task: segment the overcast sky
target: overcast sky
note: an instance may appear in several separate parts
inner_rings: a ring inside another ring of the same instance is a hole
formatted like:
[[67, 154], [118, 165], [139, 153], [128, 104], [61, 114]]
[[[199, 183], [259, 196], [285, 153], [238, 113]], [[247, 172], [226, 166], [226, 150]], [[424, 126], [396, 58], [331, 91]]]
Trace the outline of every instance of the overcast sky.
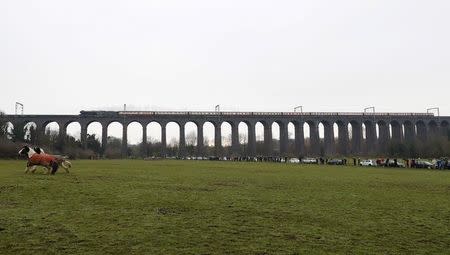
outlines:
[[294, 106], [303, 105], [305, 111], [359, 111], [368, 106], [375, 106], [378, 111], [425, 112], [427, 107], [440, 106], [442, 115], [450, 115], [449, 93], [450, 89], [450, 0], [382, 0], [372, 1], [350, 0], [267, 1], [261, 0], [193, 1], [83, 1], [39, 1], [1, 0], [0, 5], [0, 110], [13, 114], [16, 100], [25, 104], [25, 114], [75, 114], [84, 109], [109, 109], [126, 104], [136, 108], [156, 110], [213, 110], [216, 104], [220, 104], [223, 110], [260, 111], [292, 111]]

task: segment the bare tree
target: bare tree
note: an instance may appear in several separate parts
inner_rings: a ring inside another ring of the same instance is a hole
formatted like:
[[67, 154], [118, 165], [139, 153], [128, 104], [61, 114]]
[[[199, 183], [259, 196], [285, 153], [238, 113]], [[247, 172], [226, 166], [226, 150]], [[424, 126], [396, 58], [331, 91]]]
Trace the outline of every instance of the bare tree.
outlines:
[[248, 134], [246, 133], [240, 133], [239, 136], [239, 143], [242, 144], [247, 144], [248, 142]]
[[16, 124], [12, 130], [10, 131], [10, 135], [12, 138], [13, 142], [23, 142], [25, 141], [25, 137], [26, 133], [25, 128], [23, 124]]
[[256, 137], [256, 141], [264, 141], [264, 135], [258, 134]]
[[204, 143], [204, 145], [207, 146], [212, 146], [213, 145], [213, 141], [211, 141], [208, 137], [204, 137], [204, 141], [203, 139]]
[[161, 142], [161, 141], [153, 137], [149, 136], [147, 138], [147, 143], [150, 144], [156, 144]]
[[8, 132], [8, 125], [5, 119], [4, 118], [4, 113], [2, 112], [0, 112], [0, 137], [6, 137], [6, 136]]
[[222, 146], [227, 147], [227, 146], [231, 146], [232, 142], [232, 134], [230, 134], [224, 137], [223, 138], [222, 142]]
[[288, 131], [288, 139], [290, 140], [294, 140], [295, 139], [295, 135], [294, 134], [292, 131]]
[[189, 146], [196, 146], [197, 142], [197, 135], [195, 131], [193, 131], [189, 132], [186, 136], [186, 145]]
[[178, 147], [179, 142], [176, 138], [172, 138], [169, 143], [169, 145], [168, 143], [169, 147]]

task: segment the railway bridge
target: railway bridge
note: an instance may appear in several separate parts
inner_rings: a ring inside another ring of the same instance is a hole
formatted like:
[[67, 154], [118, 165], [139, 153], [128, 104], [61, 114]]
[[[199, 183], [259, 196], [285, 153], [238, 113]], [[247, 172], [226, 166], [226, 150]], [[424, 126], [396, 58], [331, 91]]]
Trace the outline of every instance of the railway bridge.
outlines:
[[[436, 116], [431, 113], [387, 113], [297, 112], [202, 112], [150, 111], [82, 111], [77, 115], [4, 115], [5, 119], [13, 125], [34, 123], [38, 135], [44, 133], [49, 123], [56, 122], [59, 126], [59, 135], [64, 138], [67, 134], [67, 125], [76, 122], [81, 126], [80, 138], [82, 145], [86, 147], [87, 129], [92, 122], [99, 122], [102, 126], [102, 142], [103, 151], [107, 148], [108, 126], [115, 121], [123, 125], [122, 144], [122, 154], [126, 154], [128, 143], [128, 125], [135, 122], [140, 123], [142, 127], [143, 138], [142, 143], [147, 144], [147, 124], [154, 122], [159, 123], [161, 127], [161, 137], [162, 155], [165, 155], [167, 144], [166, 125], [171, 122], [179, 124], [179, 152], [181, 157], [186, 154], [186, 142], [185, 125], [189, 122], [195, 123], [197, 127], [197, 141], [196, 150], [198, 155], [204, 156], [204, 139], [203, 130], [204, 124], [208, 122], [214, 125], [215, 133], [214, 146], [216, 156], [222, 156], [222, 123], [229, 123], [231, 127], [231, 151], [234, 156], [274, 156], [272, 130], [272, 123], [278, 123], [280, 131], [279, 148], [278, 155], [287, 157], [289, 140], [288, 126], [291, 122], [294, 127], [294, 152], [290, 154], [316, 156], [320, 154], [331, 155], [342, 155], [383, 154], [387, 149], [389, 143], [393, 141], [403, 143], [418, 141], [425, 141], [436, 137], [448, 139], [450, 116]], [[248, 143], [244, 152], [240, 149], [238, 127], [241, 122], [248, 126]], [[264, 152], [258, 154], [255, 127], [258, 122], [264, 126]], [[305, 138], [304, 125], [309, 125], [309, 137]], [[319, 134], [319, 124], [323, 127], [322, 139]]]

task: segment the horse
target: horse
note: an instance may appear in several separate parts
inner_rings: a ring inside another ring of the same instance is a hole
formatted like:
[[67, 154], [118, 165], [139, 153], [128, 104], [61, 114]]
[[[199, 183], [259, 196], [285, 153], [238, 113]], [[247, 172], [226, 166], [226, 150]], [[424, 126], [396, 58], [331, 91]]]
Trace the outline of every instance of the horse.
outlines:
[[19, 155], [26, 155], [28, 158], [27, 167], [26, 165], [25, 173], [28, 173], [31, 169], [35, 172], [35, 166], [42, 166], [46, 168], [48, 172], [49, 172], [53, 175], [55, 174], [59, 167], [59, 160], [55, 157], [51, 155], [46, 154], [42, 154], [36, 153], [37, 152], [33, 149], [27, 146], [23, 146], [23, 148], [18, 151]]
[[[71, 162], [66, 159], [69, 157], [65, 156], [57, 155], [51, 155], [58, 159], [58, 161], [57, 161], [60, 167], [61, 166], [68, 174], [69, 172], [69, 168], [73, 167], [72, 166]], [[39, 147], [35, 147], [34, 149], [36, 153], [41, 154], [46, 154], [44, 150], [43, 149]], [[34, 169], [31, 171], [33, 172], [36, 170], [37, 166], [34, 166]]]

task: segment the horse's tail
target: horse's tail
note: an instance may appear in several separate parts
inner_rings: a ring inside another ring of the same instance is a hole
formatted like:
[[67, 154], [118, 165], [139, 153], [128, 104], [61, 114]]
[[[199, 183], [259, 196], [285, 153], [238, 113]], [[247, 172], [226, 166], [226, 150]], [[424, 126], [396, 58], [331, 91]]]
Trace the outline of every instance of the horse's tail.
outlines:
[[67, 169], [72, 167], [72, 166], [71, 162], [67, 160], [63, 160], [61, 164], [63, 167]]
[[59, 168], [59, 164], [55, 161], [52, 161], [51, 163], [52, 169], [51, 174], [54, 175], [58, 169]]

